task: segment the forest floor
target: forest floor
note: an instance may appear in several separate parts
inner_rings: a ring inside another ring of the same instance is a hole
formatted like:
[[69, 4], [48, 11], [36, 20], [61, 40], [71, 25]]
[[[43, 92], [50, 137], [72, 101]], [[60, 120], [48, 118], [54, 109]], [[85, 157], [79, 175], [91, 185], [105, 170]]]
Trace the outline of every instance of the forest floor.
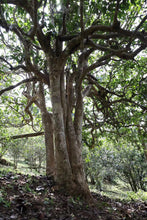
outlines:
[[38, 220], [103, 220], [147, 220], [147, 202], [125, 202], [118, 200], [114, 200], [96, 193], [93, 193], [93, 196], [97, 202], [95, 205], [91, 206], [85, 203], [79, 199], [66, 195], [62, 195], [54, 189], [54, 185], [55, 185], [53, 180], [44, 176], [34, 176], [19, 174], [15, 174], [11, 172], [6, 173], [0, 172], [0, 220]]

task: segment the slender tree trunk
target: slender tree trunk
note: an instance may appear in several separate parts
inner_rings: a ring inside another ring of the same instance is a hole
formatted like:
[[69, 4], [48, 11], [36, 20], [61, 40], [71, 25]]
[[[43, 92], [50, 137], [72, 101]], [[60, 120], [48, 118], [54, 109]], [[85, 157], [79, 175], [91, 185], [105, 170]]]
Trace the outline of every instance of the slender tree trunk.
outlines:
[[[32, 100], [34, 101], [30, 103], [32, 104], [34, 102], [38, 107], [40, 109], [42, 118], [42, 123], [44, 128], [44, 132], [46, 151], [46, 174], [49, 176], [54, 176], [55, 172], [55, 167], [54, 150], [53, 132], [53, 128], [52, 115], [47, 111], [45, 98], [43, 84], [41, 81], [39, 84], [39, 92], [36, 91], [37, 95], [36, 97], [36, 94], [33, 98], [30, 94], [30, 91], [24, 93], [24, 95], [29, 99], [27, 100]], [[28, 109], [30, 106], [29, 104], [29, 106]]]
[[142, 139], [142, 146], [144, 150], [144, 153], [146, 161], [147, 161], [147, 139], [145, 135], [147, 133], [145, 133], [143, 138]]
[[43, 114], [42, 115], [42, 119], [44, 122], [45, 137], [46, 154], [46, 175], [49, 176], [54, 176], [55, 174], [55, 165], [54, 150], [53, 133], [53, 126], [51, 117], [49, 113], [47, 112]]
[[48, 112], [46, 107], [45, 100], [44, 91], [42, 83], [40, 81], [39, 89], [39, 93], [40, 97], [39, 107], [41, 111], [43, 125], [44, 127], [45, 137], [46, 155], [46, 175], [49, 176], [54, 176], [55, 174], [55, 166], [54, 149], [53, 132], [53, 128], [52, 115]]
[[145, 127], [142, 131], [139, 125], [138, 126], [138, 132], [141, 137], [141, 139], [142, 147], [144, 151], [144, 155], [147, 162], [147, 140], [146, 136], [147, 130]]

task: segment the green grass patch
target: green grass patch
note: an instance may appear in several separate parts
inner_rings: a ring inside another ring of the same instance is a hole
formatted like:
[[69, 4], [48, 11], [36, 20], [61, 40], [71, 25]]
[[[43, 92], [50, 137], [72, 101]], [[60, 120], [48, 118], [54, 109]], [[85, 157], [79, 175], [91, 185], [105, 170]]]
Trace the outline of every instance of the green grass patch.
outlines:
[[106, 183], [102, 185], [103, 190], [101, 191], [97, 189], [92, 185], [90, 185], [91, 192], [92, 191], [96, 193], [99, 193], [104, 196], [106, 196], [112, 199], [115, 199], [127, 201], [140, 201], [147, 202], [147, 192], [140, 190], [136, 193], [132, 191], [131, 190], [127, 184], [126, 185], [123, 181], [119, 181], [118, 180], [117, 185], [113, 184], [106, 184]]
[[33, 169], [32, 167], [32, 169], [28, 166], [30, 165], [26, 163], [23, 158], [21, 158], [19, 159], [17, 164], [17, 168], [14, 168], [13, 158], [5, 156], [4, 158], [6, 161], [11, 163], [13, 165], [11, 166], [5, 166], [1, 164], [0, 165], [0, 170], [7, 173], [7, 172], [20, 173], [27, 175], [27, 174], [32, 175], [38, 176], [39, 175], [45, 175], [45, 164], [43, 168], [37, 169]]

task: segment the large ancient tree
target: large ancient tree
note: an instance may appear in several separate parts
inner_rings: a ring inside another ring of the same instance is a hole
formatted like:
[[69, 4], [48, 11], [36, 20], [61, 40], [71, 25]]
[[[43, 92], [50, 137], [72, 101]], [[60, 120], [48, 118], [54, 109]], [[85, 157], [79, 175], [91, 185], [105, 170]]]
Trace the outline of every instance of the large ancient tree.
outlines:
[[[55, 171], [53, 172], [59, 189], [72, 193], [80, 194], [86, 197], [90, 197], [89, 189], [85, 181], [82, 158], [82, 132], [83, 110], [83, 100], [85, 96], [98, 97], [103, 105], [103, 115], [111, 113], [111, 103], [112, 100], [108, 100], [108, 94], [115, 96], [115, 103], [117, 98], [122, 101], [133, 102], [131, 98], [127, 99], [123, 98], [126, 94], [112, 91], [107, 89], [100, 85], [95, 75], [98, 70], [100, 75], [100, 68], [107, 65], [129, 60], [133, 63], [136, 56], [146, 48], [147, 44], [147, 33], [145, 30], [145, 23], [147, 16], [144, 15], [145, 9], [145, 3], [143, 0], [139, 1], [127, 1], [123, 0], [111, 1], [89, 1], [85, 0], [76, 1], [64, 0], [60, 1], [52, 0], [0, 0], [0, 7], [1, 44], [7, 48], [7, 53], [1, 55], [0, 59], [4, 66], [3, 70], [8, 68], [13, 72], [23, 71], [27, 73], [30, 81], [39, 82], [39, 87], [36, 96], [30, 96], [28, 85], [24, 94], [30, 101], [30, 105], [34, 102], [41, 108], [42, 118], [45, 130], [46, 140], [52, 139], [52, 136], [47, 137], [50, 133], [50, 124], [52, 124], [52, 117], [53, 115], [53, 132], [55, 139]], [[52, 111], [52, 115], [47, 113], [44, 96], [43, 84], [47, 85], [51, 95]], [[27, 109], [31, 119], [29, 104]], [[144, 106], [138, 106], [144, 111]]]

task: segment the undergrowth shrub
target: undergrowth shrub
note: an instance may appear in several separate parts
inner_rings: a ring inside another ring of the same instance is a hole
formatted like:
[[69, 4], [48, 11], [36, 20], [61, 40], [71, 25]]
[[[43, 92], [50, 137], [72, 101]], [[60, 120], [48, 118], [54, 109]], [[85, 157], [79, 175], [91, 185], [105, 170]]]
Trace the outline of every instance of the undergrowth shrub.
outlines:
[[103, 187], [103, 183], [111, 183], [116, 184], [115, 180], [119, 178], [122, 181], [130, 185], [131, 190], [135, 192], [136, 192], [140, 189], [146, 191], [147, 175], [146, 171], [147, 169], [147, 164], [144, 155], [143, 151], [140, 150], [135, 147], [130, 145], [126, 145], [122, 144], [123, 145], [115, 146], [115, 147], [111, 145], [103, 145], [100, 147], [96, 147], [92, 149], [89, 149], [85, 147], [83, 151], [83, 155], [85, 163], [85, 169], [87, 181], [95, 185], [97, 189], [101, 190]]

